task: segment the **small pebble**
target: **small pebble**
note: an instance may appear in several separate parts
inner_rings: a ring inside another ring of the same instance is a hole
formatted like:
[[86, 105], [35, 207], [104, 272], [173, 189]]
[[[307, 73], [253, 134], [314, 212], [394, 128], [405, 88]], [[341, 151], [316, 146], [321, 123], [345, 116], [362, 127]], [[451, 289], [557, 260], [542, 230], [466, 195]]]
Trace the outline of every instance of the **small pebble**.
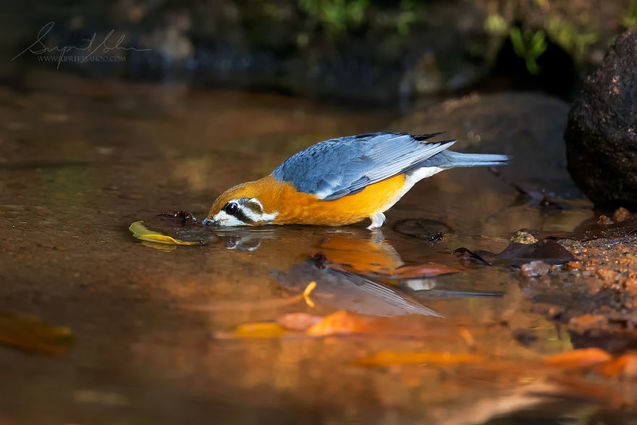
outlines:
[[614, 223], [610, 218], [605, 215], [600, 215], [598, 219], [597, 224], [601, 226], [606, 226], [614, 224]]
[[532, 261], [532, 262], [522, 265], [520, 272], [522, 276], [527, 277], [538, 277], [543, 276], [549, 273], [550, 269], [550, 265], [546, 264], [541, 261]]
[[630, 213], [626, 208], [620, 207], [613, 214], [613, 220], [618, 223], [622, 222], [630, 218]]

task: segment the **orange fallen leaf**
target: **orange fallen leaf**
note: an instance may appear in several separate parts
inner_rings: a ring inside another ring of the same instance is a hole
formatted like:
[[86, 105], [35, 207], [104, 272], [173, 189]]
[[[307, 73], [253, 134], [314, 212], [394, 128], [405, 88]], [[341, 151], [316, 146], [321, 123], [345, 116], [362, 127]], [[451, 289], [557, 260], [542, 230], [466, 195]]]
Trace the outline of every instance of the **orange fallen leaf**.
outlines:
[[637, 354], [625, 354], [600, 365], [595, 368], [595, 372], [599, 373], [599, 374], [611, 377], [637, 378]]
[[274, 322], [254, 322], [252, 323], [248, 323], [241, 325], [235, 329], [234, 334], [239, 337], [250, 338], [276, 338], [280, 337], [285, 333], [285, 329], [281, 324]]
[[339, 311], [325, 317], [322, 321], [311, 326], [307, 331], [307, 335], [318, 336], [339, 335], [357, 333], [365, 333], [369, 328], [371, 320], [343, 311]]
[[448, 266], [443, 264], [429, 263], [421, 264], [410, 266], [405, 266], [395, 270], [393, 277], [400, 279], [419, 277], [432, 276], [455, 273], [462, 271], [460, 268]]
[[548, 365], [558, 367], [565, 370], [582, 369], [589, 368], [598, 364], [610, 361], [612, 357], [609, 353], [598, 348], [584, 348], [557, 354], [545, 358], [544, 363]]
[[481, 356], [465, 353], [433, 352], [392, 352], [386, 351], [377, 353], [357, 359], [354, 363], [361, 366], [385, 366], [411, 364], [420, 364], [424, 363], [444, 365], [482, 362], [484, 360]]
[[298, 313], [293, 313], [285, 314], [278, 318], [277, 322], [285, 328], [291, 330], [304, 331], [308, 329], [312, 326], [322, 321], [323, 317], [300, 312]]

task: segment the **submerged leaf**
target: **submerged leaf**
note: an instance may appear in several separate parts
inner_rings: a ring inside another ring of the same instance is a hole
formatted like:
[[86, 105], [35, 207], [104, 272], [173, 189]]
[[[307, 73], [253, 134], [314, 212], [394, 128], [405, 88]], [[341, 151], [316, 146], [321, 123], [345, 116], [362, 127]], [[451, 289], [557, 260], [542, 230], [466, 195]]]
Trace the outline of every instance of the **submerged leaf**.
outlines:
[[465, 353], [458, 354], [446, 352], [393, 352], [386, 351], [359, 358], [354, 363], [361, 366], [385, 366], [409, 364], [439, 364], [443, 365], [469, 363], [476, 363], [484, 360], [481, 356]]
[[300, 331], [304, 331], [323, 320], [323, 317], [300, 312], [296, 313], [289, 313], [283, 315], [277, 319], [277, 323], [278, 323], [287, 329]]
[[169, 236], [150, 230], [144, 226], [142, 221], [137, 221], [130, 224], [129, 229], [134, 237], [143, 241], [152, 242], [163, 244], [174, 245], [200, 245], [200, 242], [186, 241], [179, 240]]
[[633, 379], [637, 378], [637, 354], [624, 354], [614, 359], [595, 368], [595, 372], [609, 377], [626, 378]]
[[372, 321], [344, 311], [339, 311], [327, 316], [321, 321], [310, 327], [307, 331], [307, 335], [317, 336], [342, 335], [356, 333], [365, 333], [369, 328], [369, 326]]
[[405, 279], [421, 277], [430, 277], [461, 272], [462, 269], [442, 264], [430, 263], [425, 263], [411, 266], [404, 266], [395, 270], [394, 274], [388, 277], [400, 279]]
[[274, 322], [254, 322], [243, 324], [236, 328], [234, 332], [236, 336], [248, 338], [276, 338], [280, 337], [285, 333], [285, 329], [281, 324]]
[[0, 313], [0, 342], [12, 346], [34, 352], [49, 354], [60, 354], [68, 349], [72, 341], [72, 336], [69, 328], [50, 325], [42, 321], [36, 317], [15, 313]]
[[546, 365], [555, 366], [565, 370], [578, 369], [584, 369], [589, 368], [598, 364], [607, 362], [611, 360], [611, 355], [607, 352], [598, 348], [585, 348], [561, 353], [547, 357], [544, 361]]
[[460, 258], [464, 265], [471, 264], [475, 264], [481, 266], [492, 266], [493, 264], [483, 258], [479, 255], [475, 253], [464, 247], [460, 247], [453, 251], [454, 255]]

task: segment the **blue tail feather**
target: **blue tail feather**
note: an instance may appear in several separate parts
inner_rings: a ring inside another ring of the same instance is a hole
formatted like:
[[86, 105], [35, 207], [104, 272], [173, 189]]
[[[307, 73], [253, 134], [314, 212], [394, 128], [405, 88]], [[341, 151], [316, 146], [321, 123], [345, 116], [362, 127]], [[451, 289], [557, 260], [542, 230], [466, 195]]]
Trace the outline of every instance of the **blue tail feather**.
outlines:
[[506, 165], [512, 158], [512, 156], [495, 154], [482, 154], [462, 153], [450, 151], [444, 151], [426, 160], [422, 165], [425, 167], [436, 167], [445, 168], [464, 167], [487, 166], [497, 166]]

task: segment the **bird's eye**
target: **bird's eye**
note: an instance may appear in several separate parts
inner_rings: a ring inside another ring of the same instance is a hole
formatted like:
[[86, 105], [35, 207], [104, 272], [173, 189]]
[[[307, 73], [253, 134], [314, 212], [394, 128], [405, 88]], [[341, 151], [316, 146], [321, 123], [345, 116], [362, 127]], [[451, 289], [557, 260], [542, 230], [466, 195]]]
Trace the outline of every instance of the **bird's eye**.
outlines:
[[238, 210], [238, 206], [236, 203], [232, 202], [228, 203], [223, 207], [223, 210], [227, 213], [231, 215], [235, 214]]

